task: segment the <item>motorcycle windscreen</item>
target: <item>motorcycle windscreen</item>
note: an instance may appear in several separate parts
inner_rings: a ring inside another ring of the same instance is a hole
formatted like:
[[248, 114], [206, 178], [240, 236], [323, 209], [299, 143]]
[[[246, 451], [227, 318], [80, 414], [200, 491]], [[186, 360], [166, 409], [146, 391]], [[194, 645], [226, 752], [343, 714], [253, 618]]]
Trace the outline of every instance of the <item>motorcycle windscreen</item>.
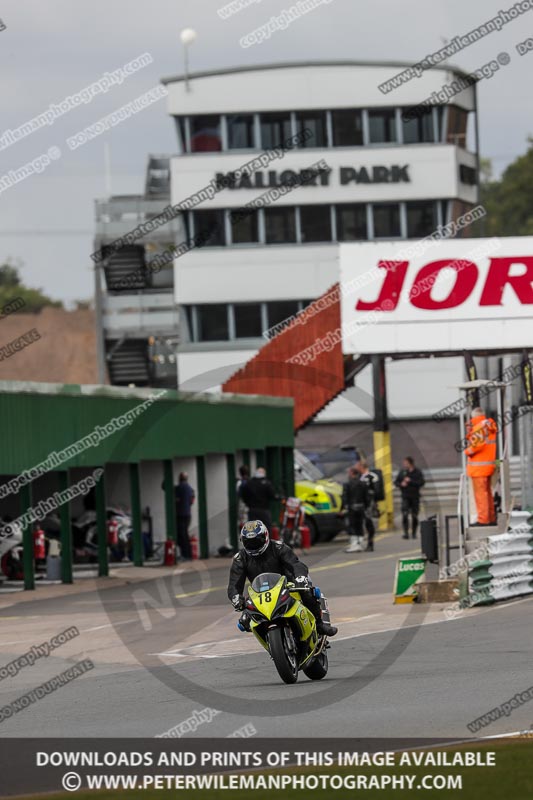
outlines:
[[252, 583], [252, 589], [256, 592], [261, 593], [275, 588], [279, 582], [282, 576], [276, 573], [262, 573], [255, 578]]

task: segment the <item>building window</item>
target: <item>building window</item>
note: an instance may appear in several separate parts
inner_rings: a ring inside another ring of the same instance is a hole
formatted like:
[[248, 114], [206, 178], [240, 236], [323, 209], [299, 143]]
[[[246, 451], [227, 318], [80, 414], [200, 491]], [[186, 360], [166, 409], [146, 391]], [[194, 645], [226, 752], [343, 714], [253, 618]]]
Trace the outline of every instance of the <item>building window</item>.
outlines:
[[424, 202], [410, 202], [406, 203], [407, 215], [407, 238], [422, 238], [434, 232], [437, 227], [437, 211], [436, 204], [432, 201]]
[[300, 206], [300, 222], [301, 240], [303, 243], [310, 242], [323, 242], [332, 240], [331, 220], [330, 205], [314, 205], [310, 206]]
[[223, 210], [200, 210], [194, 212], [194, 239], [196, 247], [217, 246], [221, 246], [225, 245], [224, 214]]
[[264, 209], [266, 244], [273, 244], [292, 243], [296, 242], [296, 232], [295, 211], [295, 207], [284, 207], [272, 208], [273, 207]]
[[[422, 110], [419, 116], [409, 119], [402, 118], [403, 122], [403, 140], [404, 144], [435, 142], [435, 138], [433, 120], [433, 109], [430, 107]], [[403, 114], [407, 109], [402, 109]]]
[[390, 204], [375, 204], [373, 207], [373, 216], [374, 238], [396, 238], [401, 236], [400, 211], [400, 206], [395, 202]]
[[296, 113], [297, 127], [297, 132], [302, 138], [298, 146], [305, 148], [322, 148], [327, 146], [326, 111], [304, 111]]
[[183, 213], [182, 217], [184, 233], [184, 237], [185, 241], [190, 241], [192, 238], [193, 222], [192, 220], [193, 216], [193, 212], [189, 211]]
[[230, 214], [231, 239], [233, 244], [241, 244], [258, 243], [259, 239], [258, 218], [258, 214], [257, 210], [250, 211], [247, 207], [242, 209], [234, 209]]
[[225, 304], [206, 304], [196, 306], [197, 315], [198, 341], [206, 342], [211, 341], [224, 341], [229, 339], [228, 312], [228, 306]]
[[450, 143], [462, 148], [466, 148], [468, 116], [468, 112], [455, 106], [448, 106], [448, 122], [446, 139], [447, 143]]
[[290, 138], [292, 134], [290, 114], [288, 111], [281, 113], [263, 113], [260, 118], [261, 136], [261, 147], [264, 149], [272, 149], [279, 146], [284, 143]]
[[191, 131], [191, 152], [211, 152], [222, 150], [221, 135], [221, 119], [219, 115], [200, 115], [202, 116], [192, 117], [190, 121]]
[[228, 115], [226, 119], [227, 121], [228, 143], [228, 149], [249, 149], [254, 148], [254, 119], [253, 115]]
[[332, 111], [333, 145], [338, 147], [357, 146], [363, 145], [363, 136], [362, 115], [361, 111], [341, 109]]
[[186, 118], [184, 117], [176, 116], [175, 119], [178, 137], [178, 144], [179, 152], [184, 153], [188, 151], [187, 135], [186, 128]]
[[339, 241], [351, 241], [364, 240], [368, 239], [367, 224], [366, 204], [345, 204], [336, 206], [337, 222], [337, 233]]
[[477, 170], [473, 167], [463, 164], [459, 164], [459, 170], [460, 182], [464, 184], [473, 186], [477, 184]]
[[243, 303], [233, 305], [234, 313], [235, 339], [250, 338], [259, 338], [262, 334], [261, 307], [261, 303]]
[[434, 110], [436, 121], [436, 128], [437, 132], [436, 141], [438, 142], [442, 142], [445, 140], [444, 131], [444, 120], [446, 108], [443, 106], [435, 106]]
[[186, 323], [186, 341], [195, 341], [195, 335], [193, 317], [194, 307], [189, 305], [183, 307], [185, 312], [184, 316]]
[[295, 300], [293, 301], [276, 301], [267, 303], [268, 321], [269, 329], [270, 328], [283, 322], [297, 314], [299, 310], [299, 302]]
[[397, 141], [396, 130], [395, 109], [377, 109], [368, 111], [369, 129], [369, 139], [370, 143], [388, 143]]
[[440, 200], [442, 201], [437, 201], [437, 205], [439, 214], [439, 225], [446, 225], [449, 220], [450, 206], [450, 202], [446, 200]]

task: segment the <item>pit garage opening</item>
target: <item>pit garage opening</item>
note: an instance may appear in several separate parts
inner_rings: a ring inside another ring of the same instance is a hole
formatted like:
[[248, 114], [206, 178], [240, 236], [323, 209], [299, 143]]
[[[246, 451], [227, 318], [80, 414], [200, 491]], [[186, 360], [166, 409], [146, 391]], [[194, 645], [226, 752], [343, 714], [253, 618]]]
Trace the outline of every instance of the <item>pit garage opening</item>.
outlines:
[[61, 550], [61, 581], [71, 584], [75, 574], [73, 566], [79, 543], [76, 539], [76, 524], [85, 512], [94, 514], [94, 558], [100, 576], [107, 575], [113, 554], [109, 545], [107, 522], [109, 507], [125, 507], [131, 517], [131, 558], [135, 566], [142, 566], [149, 552], [166, 540], [176, 541], [174, 487], [181, 471], [186, 471], [196, 491], [190, 533], [198, 538], [199, 558], [207, 558], [226, 542], [237, 544], [236, 478], [239, 464], [257, 463], [258, 457], [279, 468], [273, 478], [281, 486], [285, 476], [293, 477], [293, 400], [280, 398], [187, 393], [168, 390], [124, 389], [116, 387], [0, 382], [0, 417], [5, 421], [0, 459], [0, 546], [9, 541], [9, 520], [17, 524], [22, 536], [24, 588], [35, 589], [34, 531], [47, 514], [56, 514], [58, 543]]

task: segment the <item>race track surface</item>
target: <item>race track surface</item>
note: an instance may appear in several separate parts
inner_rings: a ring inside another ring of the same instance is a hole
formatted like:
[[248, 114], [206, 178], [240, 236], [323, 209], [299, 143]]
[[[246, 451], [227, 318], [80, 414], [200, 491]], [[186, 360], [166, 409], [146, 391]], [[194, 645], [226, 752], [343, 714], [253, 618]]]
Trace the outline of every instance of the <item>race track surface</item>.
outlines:
[[[0, 723], [0, 736], [123, 737], [156, 736], [182, 724], [179, 735], [225, 737], [245, 726], [259, 736], [444, 737], [463, 739], [472, 735], [466, 724], [530, 687], [533, 648], [531, 619], [533, 600], [529, 598], [465, 612], [450, 621], [444, 614], [445, 605], [392, 605], [393, 574], [398, 554], [419, 554], [419, 542], [403, 541], [397, 532], [380, 537], [374, 554], [344, 554], [342, 542], [316, 548], [306, 557], [313, 578], [330, 600], [332, 618], [340, 629], [329, 650], [330, 669], [326, 680], [312, 683], [302, 674], [297, 685], [283, 685], [270, 659], [251, 636], [236, 630], [236, 615], [227, 602], [225, 587], [229, 560], [176, 569], [172, 575], [159, 568], [145, 568], [146, 580], [128, 580], [128, 569], [115, 571], [126, 578], [107, 588], [85, 590], [82, 580], [67, 594], [48, 596], [42, 588], [31, 595], [0, 595], [0, 669], [16, 657], [74, 625], [81, 634], [8, 678], [0, 679], [0, 706], [5, 706], [82, 659], [91, 659], [95, 668]], [[526, 702], [480, 729], [478, 736], [528, 729], [533, 722], [532, 705]], [[219, 711], [198, 715], [206, 707]]]

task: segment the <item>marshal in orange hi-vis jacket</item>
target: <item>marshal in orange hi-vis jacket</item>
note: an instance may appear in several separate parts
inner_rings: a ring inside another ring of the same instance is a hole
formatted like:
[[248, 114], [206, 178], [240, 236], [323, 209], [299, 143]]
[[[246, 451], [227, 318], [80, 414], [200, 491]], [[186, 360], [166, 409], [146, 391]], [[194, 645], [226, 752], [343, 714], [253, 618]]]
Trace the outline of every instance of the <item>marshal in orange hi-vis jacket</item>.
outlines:
[[477, 521], [479, 525], [489, 525], [495, 523], [496, 519], [493, 497], [491, 487], [491, 477], [496, 469], [497, 431], [497, 426], [494, 420], [486, 417], [482, 409], [477, 408], [472, 411], [472, 417], [468, 427], [467, 436], [469, 444], [465, 451], [467, 458], [467, 474], [472, 481], [474, 495], [477, 511]]

